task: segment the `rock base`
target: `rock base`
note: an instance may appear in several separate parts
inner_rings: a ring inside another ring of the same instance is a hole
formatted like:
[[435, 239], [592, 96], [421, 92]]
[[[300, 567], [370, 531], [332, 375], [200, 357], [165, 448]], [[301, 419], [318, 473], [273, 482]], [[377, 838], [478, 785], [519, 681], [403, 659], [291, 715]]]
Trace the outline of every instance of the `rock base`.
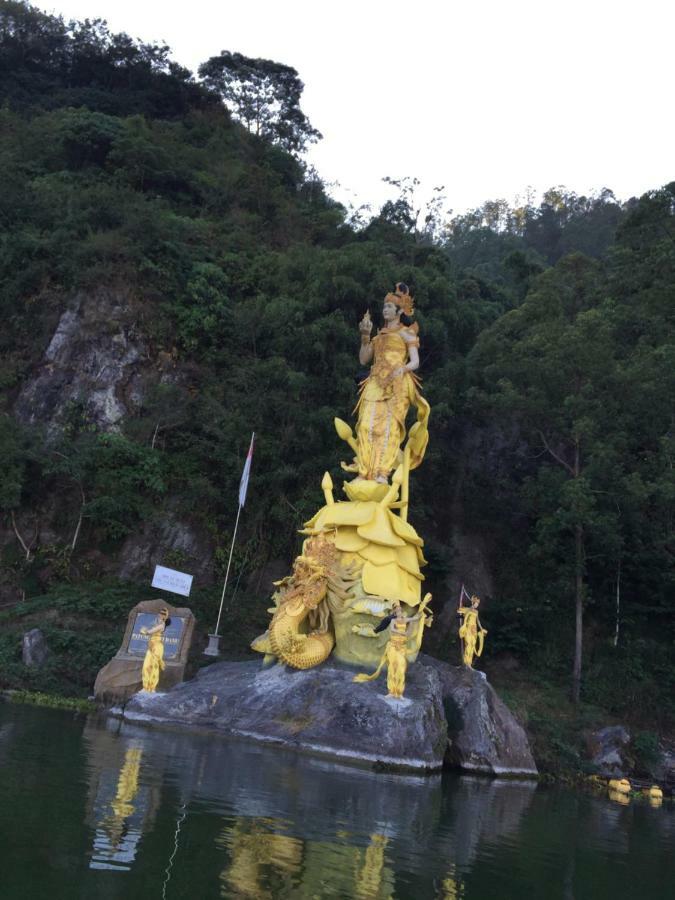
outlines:
[[133, 722], [214, 732], [276, 743], [286, 747], [378, 768], [435, 771], [442, 767], [447, 744], [447, 729], [441, 697], [439, 675], [431, 667], [414, 665], [408, 671], [405, 696], [402, 700], [386, 699], [386, 681], [384, 677], [373, 683], [357, 684], [352, 682], [354, 670], [328, 662], [315, 669], [295, 670], [279, 665], [264, 669], [255, 662], [220, 662], [202, 670], [194, 680], [177, 686], [168, 693], [140, 693], [133, 696], [122, 710], [123, 718]]
[[[142, 690], [142, 674], [143, 658], [133, 657], [127, 654], [121, 654], [109, 661], [98, 673], [94, 687], [94, 695], [97, 702], [108, 705], [124, 703], [133, 695]], [[168, 691], [177, 684], [182, 682], [185, 668], [184, 664], [167, 664], [160, 676], [159, 691]]]
[[178, 685], [167, 693], [135, 693], [121, 712], [124, 719], [143, 724], [212, 732], [254, 739], [375, 768], [434, 771], [445, 764], [469, 772], [512, 777], [536, 777], [537, 771], [525, 733], [480, 671], [451, 666], [420, 653], [418, 662], [408, 667], [405, 698], [397, 700], [386, 697], [386, 676], [372, 683], [353, 684], [354, 669], [330, 661], [315, 669], [295, 670], [279, 664], [263, 669], [258, 661], [217, 663], [203, 670], [194, 680]]
[[500, 776], [536, 777], [538, 773], [525, 731], [491, 686], [483, 672], [465, 667], [454, 667], [421, 653], [419, 659], [420, 663], [436, 672], [441, 681], [444, 710], [447, 718], [449, 739], [446, 762], [465, 771]]

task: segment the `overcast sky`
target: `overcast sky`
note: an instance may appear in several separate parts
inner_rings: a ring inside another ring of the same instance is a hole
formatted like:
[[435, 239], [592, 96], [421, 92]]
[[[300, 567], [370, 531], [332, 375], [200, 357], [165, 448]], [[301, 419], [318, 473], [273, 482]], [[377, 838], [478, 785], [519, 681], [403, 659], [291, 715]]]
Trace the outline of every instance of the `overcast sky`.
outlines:
[[325, 180], [342, 184], [335, 196], [378, 205], [391, 194], [381, 177], [416, 176], [428, 187], [444, 185], [450, 206], [459, 212], [498, 197], [512, 199], [531, 185], [538, 191], [560, 183], [580, 193], [610, 187], [623, 199], [675, 179], [672, 34], [675, 23], [675, 5], [669, 0], [435, 0], [340, 0], [334, 3], [316, 0], [195, 0], [180, 4], [147, 0], [63, 0], [36, 5], [69, 18], [106, 18], [111, 28], [145, 40], [164, 40], [172, 47], [175, 60], [195, 71], [201, 62], [225, 49], [295, 66], [306, 85], [302, 108], [325, 137], [308, 155]]

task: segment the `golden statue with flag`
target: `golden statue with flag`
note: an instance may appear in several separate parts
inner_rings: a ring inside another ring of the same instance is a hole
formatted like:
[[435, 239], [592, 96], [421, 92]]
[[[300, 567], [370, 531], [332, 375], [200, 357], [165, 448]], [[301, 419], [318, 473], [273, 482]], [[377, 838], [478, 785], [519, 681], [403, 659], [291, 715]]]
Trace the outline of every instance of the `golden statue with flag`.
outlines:
[[[480, 622], [478, 609], [480, 605], [480, 599], [475, 595], [469, 596], [462, 585], [460, 596], [460, 603], [457, 613], [460, 618], [461, 622], [458, 632], [462, 649], [462, 660], [464, 665], [471, 668], [475, 658], [479, 658], [482, 654], [484, 647], [485, 636], [488, 632]], [[469, 606], [464, 606], [463, 601], [465, 597], [469, 600]]]
[[[382, 311], [384, 325], [373, 338], [369, 312], [360, 320], [360, 363], [372, 366], [360, 389], [355, 433], [347, 422], [335, 418], [336, 431], [352, 450], [353, 458], [341, 467], [357, 476], [343, 485], [347, 500], [335, 500], [331, 476], [325, 472], [321, 484], [326, 504], [301, 529], [306, 539], [289, 575], [276, 584], [270, 627], [251, 644], [271, 662], [276, 659], [300, 670], [320, 664], [332, 654], [341, 661], [370, 668], [385, 662], [389, 630], [377, 630], [377, 623], [396, 614], [420, 625], [395, 647], [406, 662], [412, 662], [419, 652], [424, 626], [432, 622], [422, 598], [423, 541], [408, 520], [410, 472], [422, 464], [428, 440], [429, 405], [422, 395], [416, 371], [419, 366], [419, 338], [409, 286], [399, 282], [394, 291], [385, 296]], [[411, 406], [416, 409], [416, 419], [408, 431], [406, 421]], [[401, 696], [403, 689], [397, 681], [396, 696]]]

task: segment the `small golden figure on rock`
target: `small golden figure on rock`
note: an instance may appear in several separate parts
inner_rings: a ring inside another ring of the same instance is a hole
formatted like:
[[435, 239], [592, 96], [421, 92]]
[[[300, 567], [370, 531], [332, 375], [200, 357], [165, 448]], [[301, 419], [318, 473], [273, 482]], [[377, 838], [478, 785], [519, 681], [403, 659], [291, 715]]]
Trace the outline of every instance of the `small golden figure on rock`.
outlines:
[[[377, 634], [389, 626], [389, 639], [377, 669], [370, 675], [359, 673], [353, 677], [353, 681], [359, 683], [372, 681], [378, 678], [385, 664], [387, 668], [387, 697], [401, 699], [405, 689], [405, 677], [407, 669], [406, 651], [409, 638], [417, 639], [425, 625], [430, 627], [433, 617], [425, 612], [432, 595], [428, 593], [422, 602], [416, 615], [405, 617], [400, 603], [394, 602], [393, 613], [385, 618], [372, 630]], [[417, 629], [411, 626], [418, 621]]]
[[489, 632], [481, 626], [478, 614], [478, 608], [481, 600], [474, 594], [470, 599], [470, 607], [460, 606], [457, 611], [463, 620], [459, 630], [459, 635], [462, 645], [463, 663], [468, 667], [472, 667], [474, 658], [480, 657], [483, 651], [485, 635]]
[[165, 669], [164, 656], [164, 648], [163, 637], [165, 629], [171, 622], [168, 616], [168, 611], [167, 607], [161, 607], [155, 625], [149, 628], [142, 627], [139, 632], [149, 636], [148, 645], [142, 668], [142, 679], [143, 689], [150, 692], [156, 692], [161, 672]]

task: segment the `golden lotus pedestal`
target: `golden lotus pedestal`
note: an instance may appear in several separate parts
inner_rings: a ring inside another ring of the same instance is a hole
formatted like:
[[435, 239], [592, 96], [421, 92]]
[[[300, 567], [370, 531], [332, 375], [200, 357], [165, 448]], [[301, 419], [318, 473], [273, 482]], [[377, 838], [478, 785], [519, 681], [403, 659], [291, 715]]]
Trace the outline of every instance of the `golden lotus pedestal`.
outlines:
[[[389, 636], [387, 631], [375, 632], [377, 625], [399, 605], [404, 615], [412, 621], [421, 604], [423, 576], [420, 569], [426, 562], [422, 552], [423, 542], [411, 524], [401, 515], [400, 480], [395, 477], [392, 485], [359, 479], [345, 483], [346, 501], [334, 501], [331, 477], [326, 473], [321, 483], [327, 503], [305, 525], [301, 532], [306, 536], [302, 552], [295, 560], [291, 574], [277, 584], [270, 628], [252, 643], [252, 647], [265, 655], [268, 664], [276, 659], [294, 668], [309, 668], [323, 662], [332, 654], [339, 661], [372, 670], [382, 658]], [[415, 660], [420, 648], [424, 627], [430, 620], [422, 613], [409, 636], [405, 653], [408, 663]]]

